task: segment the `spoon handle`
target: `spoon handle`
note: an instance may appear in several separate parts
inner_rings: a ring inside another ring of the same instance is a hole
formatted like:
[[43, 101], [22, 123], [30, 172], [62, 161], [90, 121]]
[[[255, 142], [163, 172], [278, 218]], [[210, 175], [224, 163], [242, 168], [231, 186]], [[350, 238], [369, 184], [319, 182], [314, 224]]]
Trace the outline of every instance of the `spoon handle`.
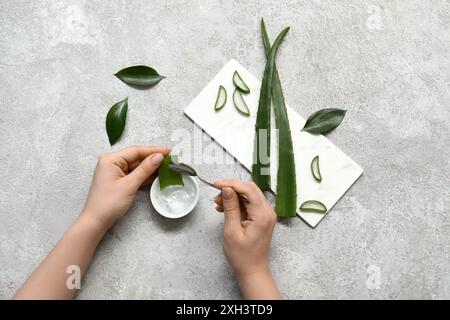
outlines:
[[217, 187], [212, 183], [204, 179], [198, 175], [197, 176], [199, 179], [200, 180], [204, 183], [210, 186], [211, 187], [215, 188], [219, 190], [221, 190], [221, 189]]
[[[221, 190], [221, 188], [217, 187], [212, 183], [202, 178], [198, 175], [197, 176], [199, 179], [200, 180], [204, 183], [210, 186], [219, 190]], [[238, 193], [238, 195], [241, 199], [242, 200], [248, 203], [249, 201], [246, 195], [242, 194], [243, 193]]]

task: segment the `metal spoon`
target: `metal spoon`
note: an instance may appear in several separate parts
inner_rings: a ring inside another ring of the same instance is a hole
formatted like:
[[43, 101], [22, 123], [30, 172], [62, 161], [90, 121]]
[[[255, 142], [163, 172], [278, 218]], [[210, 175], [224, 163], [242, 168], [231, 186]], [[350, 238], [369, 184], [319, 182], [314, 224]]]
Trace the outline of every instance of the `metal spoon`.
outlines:
[[[187, 175], [189, 176], [198, 177], [199, 180], [208, 185], [219, 190], [222, 190], [218, 187], [217, 187], [212, 183], [199, 176], [195, 170], [195, 169], [190, 166], [183, 163], [172, 163], [168, 165], [171, 169], [181, 174]], [[243, 194], [238, 192], [238, 196], [243, 200], [247, 202], [249, 202], [248, 198]]]

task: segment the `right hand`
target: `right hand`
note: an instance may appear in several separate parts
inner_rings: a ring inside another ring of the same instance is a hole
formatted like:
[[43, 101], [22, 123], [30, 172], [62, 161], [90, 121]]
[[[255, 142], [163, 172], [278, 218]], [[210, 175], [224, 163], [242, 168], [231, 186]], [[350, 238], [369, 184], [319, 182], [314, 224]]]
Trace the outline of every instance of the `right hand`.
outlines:
[[[276, 220], [276, 214], [267, 201], [264, 195], [259, 188], [254, 182], [243, 182], [235, 180], [223, 180], [214, 182], [214, 185], [222, 189], [222, 193], [218, 195], [215, 199], [217, 206], [216, 210], [220, 212], [224, 212], [225, 219], [223, 233], [224, 237], [223, 248], [226, 257], [238, 278], [250, 276], [270, 274], [269, 263], [269, 257], [270, 245]], [[246, 201], [240, 202], [237, 192], [243, 194], [248, 198], [248, 202]]]

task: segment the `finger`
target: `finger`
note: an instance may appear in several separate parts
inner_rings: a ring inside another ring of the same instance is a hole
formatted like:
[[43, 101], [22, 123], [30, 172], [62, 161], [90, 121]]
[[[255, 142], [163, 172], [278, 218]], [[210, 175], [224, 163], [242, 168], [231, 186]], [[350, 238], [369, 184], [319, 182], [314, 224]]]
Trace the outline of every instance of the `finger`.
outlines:
[[244, 229], [248, 228], [249, 226], [253, 224], [253, 222], [249, 220], [246, 220], [242, 222], [242, 225]]
[[[151, 185], [158, 175], [158, 172], [156, 171], [141, 185], [144, 186]], [[140, 163], [141, 162], [135, 162], [129, 166], [129, 169], [124, 173], [128, 174], [134, 170], [136, 168], [137, 168]]]
[[241, 230], [241, 215], [239, 199], [237, 193], [233, 189], [225, 186], [222, 190], [223, 205], [225, 218], [224, 227], [224, 231], [233, 232], [237, 230]]
[[221, 194], [217, 195], [214, 199], [214, 202], [218, 205], [215, 207], [216, 211], [223, 213], [224, 212], [223, 203], [223, 199]]
[[144, 182], [142, 185], [143, 186], [147, 186], [152, 184], [156, 178], [157, 176], [156, 172], [154, 173], [146, 180]]
[[137, 191], [142, 184], [157, 170], [162, 161], [165, 156], [161, 153], [154, 153], [144, 159], [132, 172], [127, 175], [124, 179], [128, 180], [133, 190], [133, 191]]
[[227, 185], [231, 187], [238, 192], [243, 194], [247, 197], [249, 201], [242, 201], [243, 206], [246, 210], [245, 219], [257, 221], [263, 218], [267, 215], [268, 209], [264, 206], [269, 206], [269, 205], [264, 195], [260, 189], [253, 181], [245, 182], [240, 181], [236, 180], [224, 180], [220, 181], [215, 182], [218, 186], [223, 184]]
[[[219, 195], [214, 198], [214, 202], [217, 204], [216, 208], [219, 212], [223, 212], [224, 211], [223, 206], [223, 199], [220, 193]], [[241, 221], [247, 219], [246, 207], [245, 206], [241, 200], [240, 202], [241, 220]]]
[[[137, 161], [128, 165], [128, 170], [124, 173], [128, 174], [134, 170], [134, 169], [138, 167], [141, 162], [142, 161]], [[155, 180], [158, 175], [157, 171], [156, 173], [155, 171], [144, 183], [143, 185], [149, 185]]]
[[223, 206], [223, 199], [221, 195], [220, 194], [214, 198], [214, 202], [219, 206]]
[[250, 202], [257, 202], [261, 200], [264, 196], [259, 188], [252, 182], [244, 182], [237, 180], [220, 180], [214, 182], [214, 186], [221, 188], [226, 187], [230, 187], [237, 192], [245, 195]]
[[132, 147], [128, 147], [112, 154], [121, 158], [125, 160], [129, 164], [137, 161], [141, 161], [150, 155], [156, 153], [160, 153], [164, 155], [168, 155], [170, 153], [171, 149], [167, 147], [143, 147], [136, 146]]
[[138, 161], [136, 161], [132, 163], [128, 164], [128, 170], [129, 172], [133, 171], [136, 167], [138, 167], [141, 162], [140, 160]]

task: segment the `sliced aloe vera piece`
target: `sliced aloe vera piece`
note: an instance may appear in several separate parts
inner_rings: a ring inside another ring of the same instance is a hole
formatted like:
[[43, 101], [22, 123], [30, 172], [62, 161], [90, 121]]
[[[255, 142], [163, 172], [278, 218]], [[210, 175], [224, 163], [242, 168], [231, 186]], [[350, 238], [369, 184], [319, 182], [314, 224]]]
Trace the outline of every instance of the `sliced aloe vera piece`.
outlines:
[[249, 94], [250, 90], [241, 77], [237, 71], [235, 71], [233, 75], [233, 82], [237, 89], [243, 93], [247, 94], [248, 92]]
[[300, 207], [300, 210], [306, 212], [326, 213], [327, 211], [327, 209], [325, 205], [319, 201], [315, 200], [307, 200], [309, 201], [305, 201]]
[[311, 163], [311, 170], [314, 177], [316, 181], [320, 182], [322, 181], [321, 172], [320, 174], [319, 160], [319, 156], [315, 156]]
[[221, 110], [225, 105], [227, 100], [227, 93], [225, 88], [221, 85], [220, 85], [217, 96], [214, 108], [217, 111]]
[[242, 93], [237, 89], [236, 88], [233, 94], [233, 101], [236, 108], [241, 114], [247, 117], [251, 116], [250, 115], [250, 111], [244, 100], [242, 96]]
[[176, 185], [182, 186], [184, 185], [183, 180], [181, 174], [180, 174], [172, 169], [171, 169], [169, 165], [177, 161], [177, 157], [175, 156], [168, 155], [166, 156], [165, 156], [159, 168], [159, 178], [160, 190], [162, 190], [169, 186]]

